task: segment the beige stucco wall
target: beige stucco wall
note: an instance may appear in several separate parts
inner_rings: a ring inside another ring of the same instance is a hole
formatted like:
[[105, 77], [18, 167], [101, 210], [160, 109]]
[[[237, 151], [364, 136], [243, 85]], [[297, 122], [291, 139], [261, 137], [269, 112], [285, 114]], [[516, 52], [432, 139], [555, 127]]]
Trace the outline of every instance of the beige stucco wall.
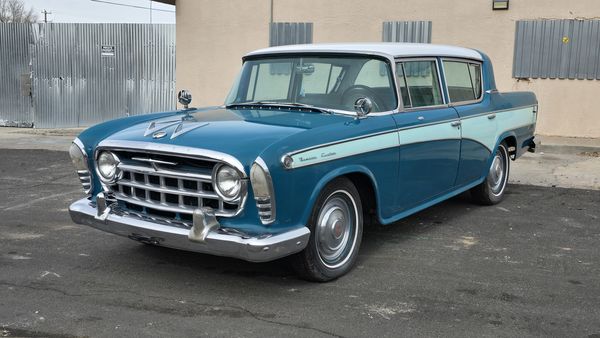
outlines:
[[[521, 19], [562, 18], [600, 18], [600, 0], [580, 0], [568, 2], [561, 0], [511, 0], [509, 11], [491, 11], [491, 0], [458, 0], [450, 1], [428, 0], [407, 0], [403, 1], [387, 0], [273, 0], [273, 20], [281, 22], [314, 22], [314, 42], [348, 42], [381, 41], [383, 21], [432, 20], [432, 42], [477, 48], [487, 53], [493, 61], [498, 88], [502, 91], [521, 90], [533, 90], [538, 96], [540, 107], [538, 130], [539, 134], [584, 137], [600, 137], [600, 111], [593, 99], [600, 95], [600, 80], [545, 80], [517, 81], [511, 77], [514, 40], [515, 21]], [[241, 56], [252, 50], [268, 46], [269, 37], [268, 26], [270, 18], [270, 0], [177, 0], [177, 87], [192, 89], [195, 106], [222, 103], [239, 68]]]

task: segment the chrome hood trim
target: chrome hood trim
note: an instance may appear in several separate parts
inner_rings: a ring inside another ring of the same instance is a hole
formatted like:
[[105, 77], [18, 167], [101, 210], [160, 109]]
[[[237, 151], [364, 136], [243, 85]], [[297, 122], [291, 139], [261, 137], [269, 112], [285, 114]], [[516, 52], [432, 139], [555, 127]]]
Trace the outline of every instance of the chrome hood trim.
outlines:
[[242, 174], [242, 178], [247, 178], [247, 176], [243, 165], [238, 159], [233, 156], [228, 154], [207, 149], [200, 148], [158, 143], [136, 141], [116, 140], [110, 139], [102, 141], [98, 144], [97, 149], [108, 148], [115, 150], [134, 150], [142, 152], [161, 153], [183, 157], [200, 158], [213, 161], [218, 161], [226, 163], [234, 167]]

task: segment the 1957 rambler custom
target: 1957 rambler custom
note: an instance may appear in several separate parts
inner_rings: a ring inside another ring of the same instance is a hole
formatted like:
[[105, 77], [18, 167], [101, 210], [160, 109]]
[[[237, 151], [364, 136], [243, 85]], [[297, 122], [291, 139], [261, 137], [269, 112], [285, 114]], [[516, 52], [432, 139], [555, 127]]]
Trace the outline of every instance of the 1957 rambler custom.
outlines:
[[534, 133], [537, 115], [536, 95], [528, 92], [498, 93], [489, 57], [478, 51], [458, 47], [418, 44], [377, 43], [304, 45], [269, 48], [246, 54], [241, 71], [222, 107], [188, 108], [192, 96], [184, 90], [178, 96], [184, 110], [123, 118], [88, 128], [74, 141], [69, 153], [88, 196], [69, 206], [73, 221], [150, 244], [262, 262], [289, 256], [300, 276], [315, 281], [328, 281], [348, 272], [357, 258], [364, 226], [371, 222], [390, 223], [468, 190], [476, 201], [487, 206], [503, 200], [509, 173], [510, 161], [535, 148]]

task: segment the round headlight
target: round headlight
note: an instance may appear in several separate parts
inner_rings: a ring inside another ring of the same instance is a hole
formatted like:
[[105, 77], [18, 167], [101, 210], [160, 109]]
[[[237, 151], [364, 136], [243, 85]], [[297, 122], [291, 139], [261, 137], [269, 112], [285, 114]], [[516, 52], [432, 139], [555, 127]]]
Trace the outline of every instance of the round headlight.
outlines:
[[102, 151], [99, 155], [97, 159], [97, 164], [98, 172], [100, 176], [101, 180], [107, 183], [113, 183], [117, 178], [119, 170], [118, 168], [119, 160], [116, 155], [112, 153], [107, 151]]
[[225, 165], [222, 165], [218, 167], [214, 176], [215, 181], [216, 189], [219, 194], [224, 200], [229, 201], [234, 200], [239, 197], [240, 192], [242, 187], [242, 183], [241, 178], [237, 170], [229, 166]]

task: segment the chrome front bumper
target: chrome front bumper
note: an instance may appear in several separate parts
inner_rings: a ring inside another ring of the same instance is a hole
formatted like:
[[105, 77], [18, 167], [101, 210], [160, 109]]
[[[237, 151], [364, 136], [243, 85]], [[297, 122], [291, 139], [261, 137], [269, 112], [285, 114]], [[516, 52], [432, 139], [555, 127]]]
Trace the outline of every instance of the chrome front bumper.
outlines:
[[[261, 262], [270, 261], [287, 256], [300, 251], [306, 247], [310, 236], [310, 231], [305, 227], [275, 235], [267, 235], [256, 237], [251, 237], [235, 234], [229, 234], [217, 229], [204, 231], [192, 230], [170, 225], [165, 225], [114, 213], [107, 211], [99, 214], [97, 208], [92, 205], [89, 200], [84, 198], [73, 203], [69, 209], [71, 218], [75, 223], [87, 225], [108, 232], [127, 237], [137, 241], [178, 249], [215, 255], [231, 257], [253, 262]], [[203, 219], [202, 215], [197, 216]]]

